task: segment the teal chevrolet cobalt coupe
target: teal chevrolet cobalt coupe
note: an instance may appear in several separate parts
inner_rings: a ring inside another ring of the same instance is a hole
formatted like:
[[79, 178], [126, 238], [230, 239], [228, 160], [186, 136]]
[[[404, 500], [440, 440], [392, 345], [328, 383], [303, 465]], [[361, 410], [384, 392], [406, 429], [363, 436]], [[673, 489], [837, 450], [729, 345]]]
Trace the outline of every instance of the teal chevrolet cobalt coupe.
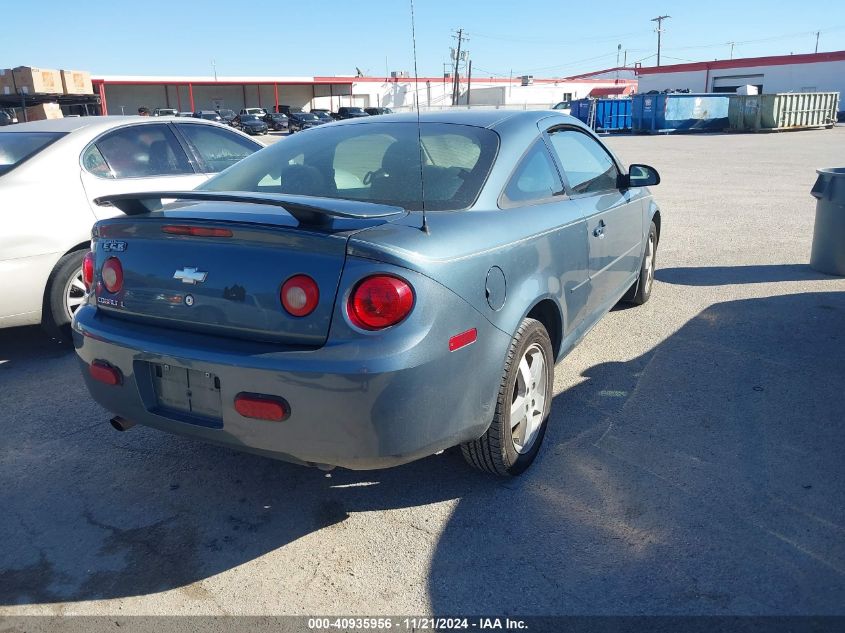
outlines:
[[532, 463], [541, 448], [552, 400], [554, 368], [598, 320], [620, 300], [640, 304], [650, 299], [662, 216], [647, 186], [659, 183], [657, 171], [645, 165], [623, 166], [591, 131], [571, 117], [555, 112], [490, 110], [387, 115], [347, 120], [310, 129], [253, 154], [192, 191], [110, 195], [97, 200], [126, 214], [97, 222], [83, 272], [89, 292], [73, 320], [74, 341], [88, 388], [96, 401], [115, 414], [111, 424], [122, 431], [138, 424], [307, 465], [371, 469], [401, 464], [458, 445], [471, 465], [502, 476], [518, 475]]

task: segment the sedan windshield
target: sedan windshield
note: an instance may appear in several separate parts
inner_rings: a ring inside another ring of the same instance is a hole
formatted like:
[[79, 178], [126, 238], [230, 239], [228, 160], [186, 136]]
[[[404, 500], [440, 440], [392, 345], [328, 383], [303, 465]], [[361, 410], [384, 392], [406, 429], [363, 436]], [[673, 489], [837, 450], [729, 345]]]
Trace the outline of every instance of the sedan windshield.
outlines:
[[477, 197], [493, 163], [498, 146], [498, 135], [490, 130], [472, 126], [423, 122], [418, 132], [416, 123], [394, 122], [318, 127], [261, 150], [205, 183], [200, 189], [215, 191], [248, 191], [338, 198], [393, 205], [412, 210], [421, 210], [424, 178], [425, 208], [431, 210], [455, 210], [470, 207]]
[[0, 134], [0, 175], [7, 173], [24, 161], [41, 151], [64, 134], [47, 132], [6, 132]]

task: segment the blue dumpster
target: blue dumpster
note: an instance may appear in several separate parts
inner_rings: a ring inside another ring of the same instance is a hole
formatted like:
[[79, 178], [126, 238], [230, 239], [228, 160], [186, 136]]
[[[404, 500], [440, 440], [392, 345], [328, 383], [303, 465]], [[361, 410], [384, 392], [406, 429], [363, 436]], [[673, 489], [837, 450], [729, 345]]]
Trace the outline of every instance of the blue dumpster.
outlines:
[[661, 133], [676, 132], [721, 131], [729, 126], [728, 114], [730, 94], [708, 94], [662, 93], [660, 94], [638, 94], [632, 98], [632, 131], [639, 133]]
[[571, 115], [577, 118], [586, 124], [590, 124], [589, 117], [591, 104], [595, 103], [595, 118], [594, 129], [598, 131], [614, 131], [627, 130], [631, 128], [631, 98], [611, 99], [595, 99], [585, 98], [571, 101]]
[[584, 98], [582, 99], [572, 100], [570, 104], [570, 114], [584, 123], [588, 123], [588, 121], [590, 106], [592, 100], [588, 98]]
[[631, 128], [632, 99], [628, 98], [622, 99], [596, 99], [596, 110], [595, 129], [599, 131], [614, 131], [627, 130]]

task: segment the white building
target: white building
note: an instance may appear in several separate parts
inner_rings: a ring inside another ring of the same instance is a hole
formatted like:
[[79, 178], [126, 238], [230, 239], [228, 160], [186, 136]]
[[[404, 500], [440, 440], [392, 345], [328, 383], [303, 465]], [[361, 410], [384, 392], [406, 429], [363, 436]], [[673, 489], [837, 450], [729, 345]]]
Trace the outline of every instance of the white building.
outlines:
[[845, 109], [842, 94], [845, 90], [845, 51], [823, 53], [762, 57], [689, 63], [655, 67], [636, 67], [639, 80], [638, 92], [687, 89], [695, 93], [734, 92], [742, 85], [755, 85], [761, 93], [805, 92], [840, 92], [840, 110]]
[[[440, 109], [452, 106], [453, 81], [450, 77], [369, 77], [225, 77], [141, 76], [102, 76], [93, 78], [94, 89], [100, 96], [103, 114], [136, 114], [138, 107], [159, 108], [174, 108], [181, 111], [191, 111], [226, 108], [236, 111], [244, 107], [264, 107], [269, 111], [279, 105], [287, 105], [307, 110], [319, 108], [335, 111], [341, 106], [388, 107], [398, 111], [412, 109], [416, 92], [421, 109]], [[595, 89], [636, 86], [636, 79], [596, 78], [537, 79], [473, 77], [469, 84], [466, 77], [461, 77], [458, 102], [462, 105], [535, 109], [549, 108], [561, 101], [588, 96]]]

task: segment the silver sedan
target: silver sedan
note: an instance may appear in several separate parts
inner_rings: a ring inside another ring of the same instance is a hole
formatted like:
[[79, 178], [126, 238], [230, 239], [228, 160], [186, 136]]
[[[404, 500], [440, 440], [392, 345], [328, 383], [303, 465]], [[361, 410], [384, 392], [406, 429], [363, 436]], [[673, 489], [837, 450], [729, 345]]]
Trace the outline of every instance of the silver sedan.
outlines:
[[110, 194], [167, 189], [191, 190], [213, 175], [263, 147], [236, 130], [199, 119], [171, 119], [115, 116], [72, 118], [25, 123], [0, 129], [0, 280], [0, 327], [42, 324], [53, 336], [65, 338], [74, 311], [82, 302], [85, 290], [82, 278], [83, 255], [89, 248], [91, 226], [96, 220], [120, 214], [114, 207], [95, 205], [94, 198]]

